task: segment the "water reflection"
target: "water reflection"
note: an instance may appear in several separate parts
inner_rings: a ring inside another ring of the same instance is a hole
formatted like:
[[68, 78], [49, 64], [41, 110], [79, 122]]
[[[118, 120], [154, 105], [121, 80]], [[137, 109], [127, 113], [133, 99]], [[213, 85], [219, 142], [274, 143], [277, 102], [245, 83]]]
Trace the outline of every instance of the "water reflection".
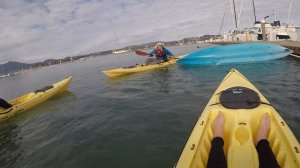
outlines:
[[13, 165], [18, 164], [16, 163], [24, 158], [25, 151], [22, 148], [21, 150], [20, 146], [22, 138], [18, 136], [18, 132], [20, 131], [15, 121], [11, 121], [5, 122], [1, 122], [0, 125], [0, 167], [14, 167]]
[[[161, 92], [166, 93], [171, 92], [170, 84], [170, 80], [172, 77], [172, 71], [168, 71], [170, 70], [168, 68], [164, 68], [160, 70], [155, 72], [156, 73], [151, 74], [150, 80], [151, 79], [156, 79], [153, 81], [155, 84], [155, 88], [159, 91], [157, 92]], [[156, 77], [153, 77], [154, 76]]]

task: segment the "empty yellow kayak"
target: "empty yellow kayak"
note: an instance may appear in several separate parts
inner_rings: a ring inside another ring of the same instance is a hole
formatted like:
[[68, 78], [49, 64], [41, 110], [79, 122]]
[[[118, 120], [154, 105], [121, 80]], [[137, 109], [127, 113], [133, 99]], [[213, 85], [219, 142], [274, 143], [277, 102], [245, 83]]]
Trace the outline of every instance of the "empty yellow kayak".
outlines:
[[166, 67], [172, 64], [175, 64], [178, 59], [182, 58], [187, 55], [180, 55], [182, 56], [177, 56], [170, 60], [166, 62], [156, 64], [144, 65], [137, 65], [132, 67], [124, 68], [119, 68], [110, 70], [106, 70], [102, 71], [106, 76], [112, 78], [112, 77], [116, 77], [124, 75], [126, 75], [134, 73], [146, 71], [161, 68]]
[[11, 108], [5, 109], [0, 107], [0, 121], [8, 118], [31, 108], [39, 104], [56, 95], [66, 90], [70, 84], [73, 77], [69, 77], [65, 79], [50, 86], [47, 86], [34, 92], [31, 92], [12, 100], [11, 100], [7, 102], [13, 106]]
[[202, 168], [206, 167], [211, 145], [211, 141], [213, 137], [212, 124], [219, 111], [223, 111], [225, 120], [224, 131], [224, 151], [227, 161], [228, 168], [258, 168], [259, 166], [258, 155], [255, 147], [254, 140], [257, 134], [261, 117], [265, 113], [269, 114], [271, 121], [271, 126], [268, 139], [273, 152], [278, 162], [282, 168], [300, 168], [300, 145], [296, 138], [286, 123], [279, 114], [263, 95], [259, 92], [257, 88], [252, 84], [240, 73], [236, 70], [232, 69], [223, 80], [209, 101], [197, 122], [189, 138], [177, 163], [176, 168]]

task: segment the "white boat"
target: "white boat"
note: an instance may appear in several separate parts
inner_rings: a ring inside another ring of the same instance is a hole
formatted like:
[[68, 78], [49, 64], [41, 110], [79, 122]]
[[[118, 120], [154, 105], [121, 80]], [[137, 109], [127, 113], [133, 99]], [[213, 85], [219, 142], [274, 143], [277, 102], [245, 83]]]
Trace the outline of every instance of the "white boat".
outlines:
[[300, 27], [296, 26], [290, 26], [292, 27], [287, 27], [286, 30], [287, 33], [291, 39], [291, 40], [296, 41], [300, 41]]
[[[286, 24], [281, 26], [279, 21], [273, 21], [275, 22], [271, 24], [269, 23], [265, 23], [266, 36], [268, 41], [276, 41], [285, 40], [300, 41], [300, 27], [295, 26]], [[256, 23], [252, 29], [249, 30], [251, 30], [255, 33], [258, 34], [258, 40], [261, 40], [262, 36], [262, 32], [261, 29], [262, 23]]]
[[116, 54], [126, 53], [130, 51], [130, 50], [123, 49], [121, 50], [115, 50], [111, 53]]

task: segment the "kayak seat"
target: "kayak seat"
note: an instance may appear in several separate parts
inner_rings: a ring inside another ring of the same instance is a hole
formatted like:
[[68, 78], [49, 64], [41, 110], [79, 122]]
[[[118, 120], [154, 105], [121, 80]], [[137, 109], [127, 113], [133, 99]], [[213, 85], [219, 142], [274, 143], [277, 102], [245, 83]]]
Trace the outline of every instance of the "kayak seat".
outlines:
[[254, 91], [248, 88], [239, 86], [235, 87], [229, 88], [221, 92], [220, 98], [220, 102], [225, 108], [232, 109], [252, 109], [258, 107], [261, 102], [260, 101], [259, 95]]
[[6, 101], [0, 98], [0, 107], [5, 108], [3, 109], [7, 109], [11, 107], [13, 106]]
[[35, 93], [44, 92], [48, 90], [53, 88], [55, 86], [52, 85], [50, 86], [45, 86], [44, 88], [36, 90], [36, 91], [33, 92]]

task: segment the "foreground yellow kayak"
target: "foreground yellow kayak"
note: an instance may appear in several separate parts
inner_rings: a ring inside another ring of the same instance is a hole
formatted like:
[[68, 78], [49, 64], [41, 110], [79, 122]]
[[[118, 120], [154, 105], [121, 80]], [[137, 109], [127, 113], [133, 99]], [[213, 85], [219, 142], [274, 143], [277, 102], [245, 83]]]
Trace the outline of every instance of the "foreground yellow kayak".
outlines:
[[178, 59], [182, 58], [187, 55], [180, 55], [182, 56], [177, 56], [172, 59], [169, 60], [169, 61], [157, 64], [145, 65], [139, 65], [127, 68], [119, 68], [110, 70], [106, 70], [102, 71], [107, 77], [116, 77], [124, 75], [126, 75], [134, 73], [146, 71], [161, 68], [166, 67], [172, 64], [175, 64]]
[[285, 121], [281, 117], [271, 104], [267, 100], [258, 90], [255, 86], [250, 83], [245, 77], [233, 68], [223, 80], [209, 101], [197, 122], [177, 163], [176, 168], [204, 168], [206, 167], [211, 145], [211, 141], [213, 137], [212, 128], [212, 124], [219, 111], [223, 111], [225, 120], [224, 131], [224, 150], [227, 161], [228, 168], [258, 168], [259, 166], [258, 155], [254, 143], [253, 143], [257, 133], [261, 117], [264, 113], [268, 113], [270, 115], [271, 123], [271, 127], [268, 138], [273, 152], [278, 162], [282, 168], [300, 168], [300, 146], [297, 140]]
[[73, 77], [69, 77], [65, 79], [50, 86], [47, 86], [34, 92], [31, 92], [12, 100], [11, 100], [7, 102], [13, 106], [11, 108], [5, 109], [0, 107], [0, 121], [8, 118], [31, 108], [39, 104], [56, 95], [66, 90], [70, 84]]

